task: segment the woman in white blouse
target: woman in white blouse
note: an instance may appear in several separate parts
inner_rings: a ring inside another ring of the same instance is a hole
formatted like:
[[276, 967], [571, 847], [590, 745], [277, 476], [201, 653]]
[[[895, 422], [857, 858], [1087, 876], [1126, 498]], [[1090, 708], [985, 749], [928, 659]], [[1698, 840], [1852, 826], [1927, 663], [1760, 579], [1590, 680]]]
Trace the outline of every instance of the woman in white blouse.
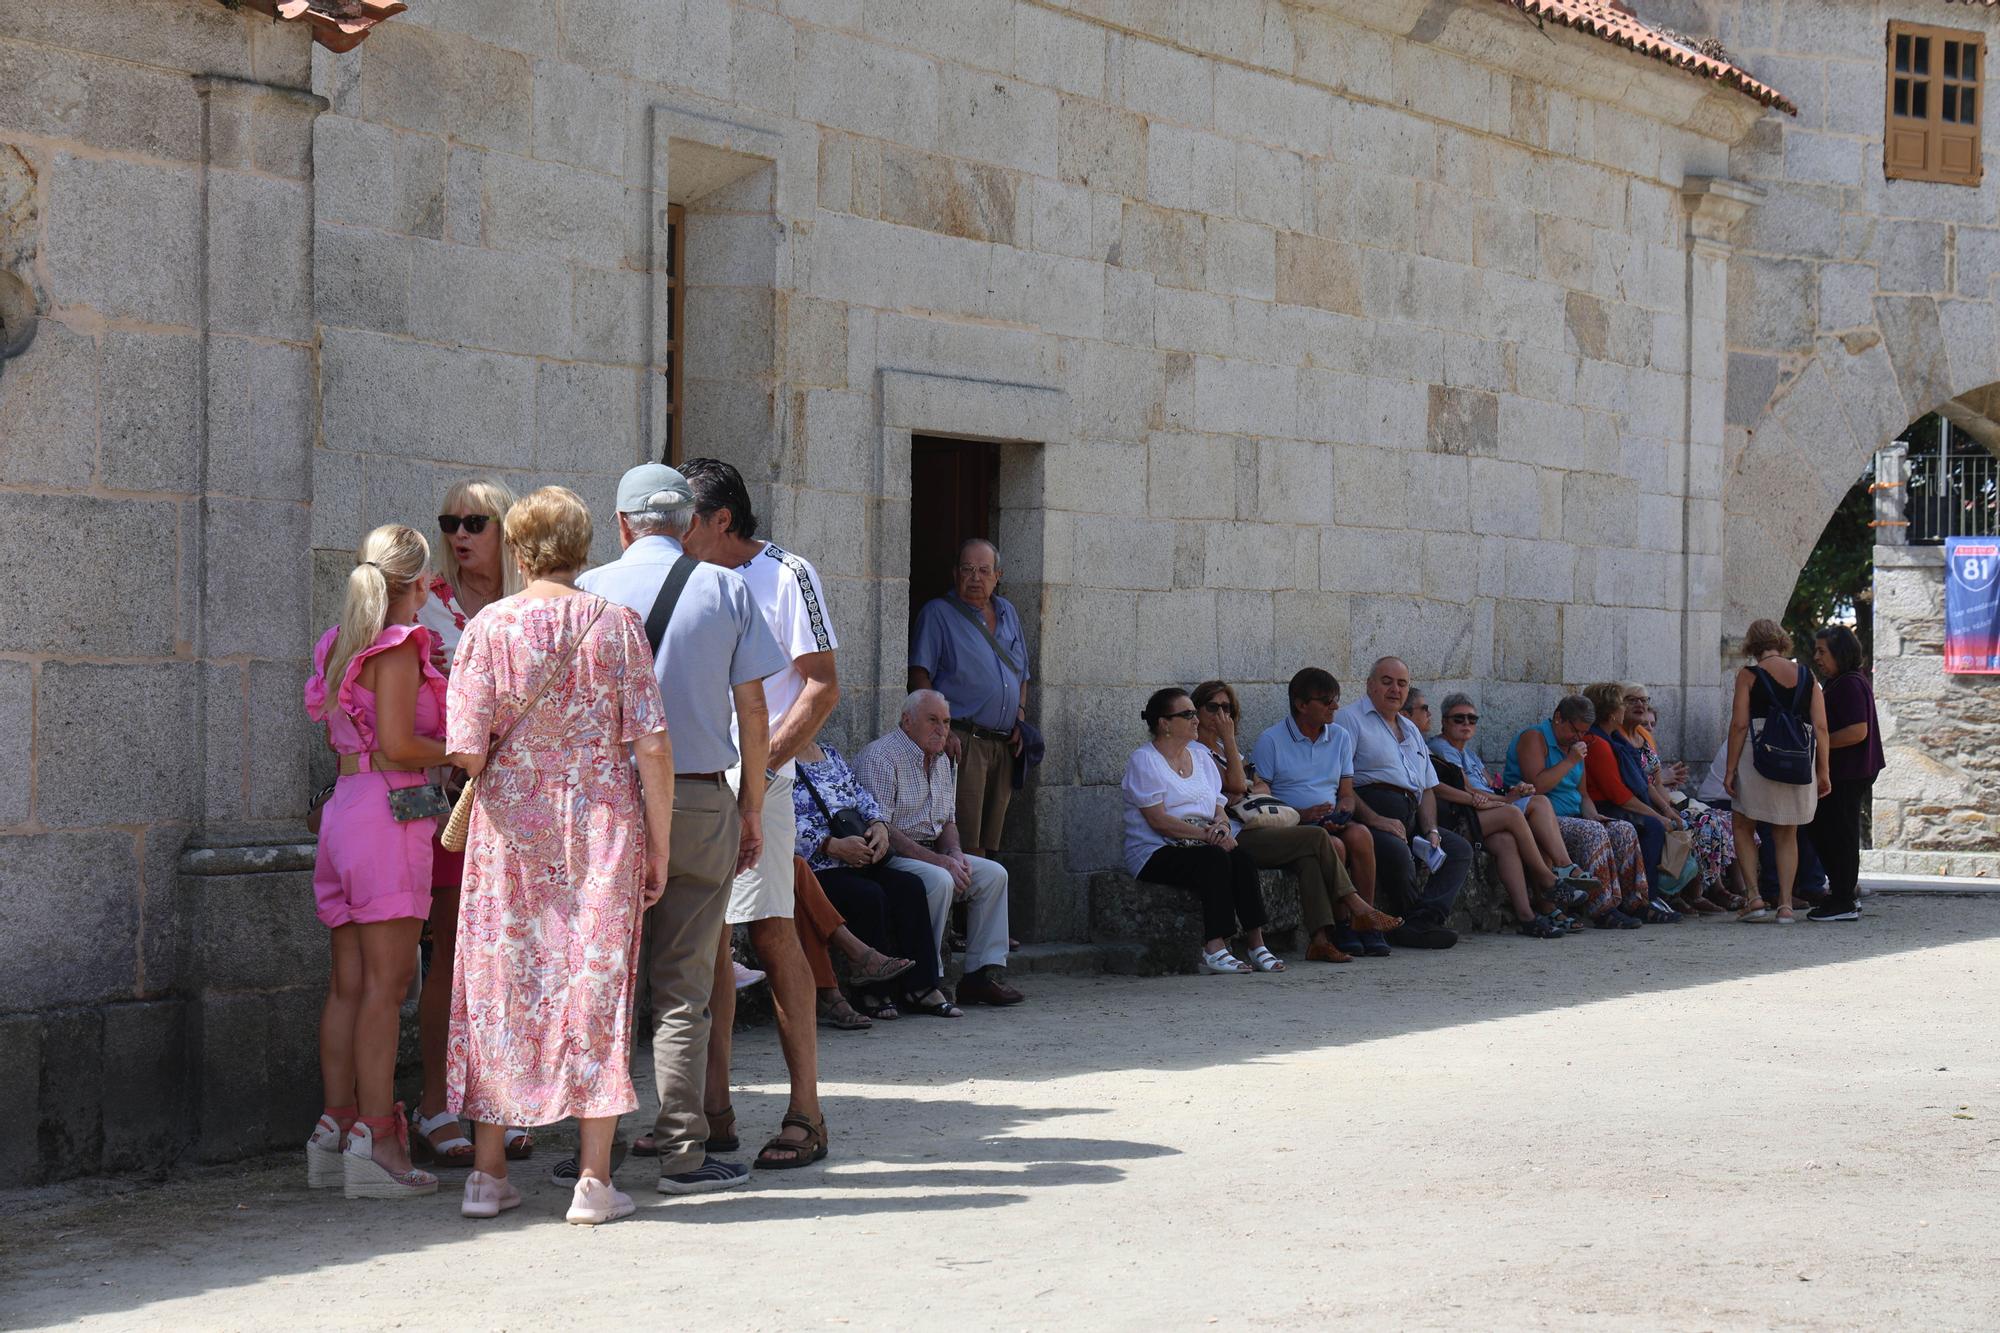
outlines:
[[[436, 645], [432, 663], [447, 674], [467, 623], [488, 605], [521, 590], [520, 573], [503, 536], [504, 519], [517, 498], [505, 485], [491, 480], [466, 480], [447, 490], [437, 519], [442, 538], [432, 546], [437, 573], [430, 578], [429, 595], [419, 608], [417, 622], [432, 631]], [[471, 1166], [474, 1147], [445, 1105], [445, 1057], [463, 855], [434, 846], [432, 907], [429, 922], [431, 953], [419, 999], [420, 1050], [424, 1074], [422, 1098], [413, 1128], [418, 1155], [440, 1167]], [[508, 1158], [520, 1161], [532, 1152], [533, 1138], [525, 1129], [509, 1128], [506, 1141]]]
[[[1255, 862], [1238, 844], [1225, 810], [1218, 767], [1190, 750], [1198, 734], [1197, 711], [1185, 690], [1165, 687], [1152, 694], [1141, 715], [1151, 734], [1151, 742], [1138, 748], [1128, 762], [1122, 787], [1125, 802], [1124, 851], [1126, 866], [1137, 880], [1195, 890], [1201, 901], [1204, 920], [1201, 971], [1211, 974], [1285, 971], [1285, 965], [1265, 946], [1262, 929], [1266, 919]], [[1249, 945], [1249, 962], [1236, 959], [1227, 946], [1240, 927]]]

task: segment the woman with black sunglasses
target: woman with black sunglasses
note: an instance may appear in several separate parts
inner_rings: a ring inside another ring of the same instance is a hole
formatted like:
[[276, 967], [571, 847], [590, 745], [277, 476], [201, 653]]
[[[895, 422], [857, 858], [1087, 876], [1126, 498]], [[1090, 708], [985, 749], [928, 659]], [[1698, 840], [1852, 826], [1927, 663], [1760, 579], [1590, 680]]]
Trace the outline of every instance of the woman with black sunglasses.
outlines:
[[[429, 595], [418, 610], [417, 623], [433, 631], [433, 665], [447, 675], [466, 624], [489, 604], [520, 591], [522, 578], [503, 536], [504, 520], [517, 497], [500, 482], [478, 479], [458, 482], [446, 492], [437, 520], [441, 537], [434, 547], [436, 571], [429, 580]], [[440, 1168], [471, 1167], [475, 1150], [457, 1119], [446, 1110], [445, 1060], [464, 854], [433, 846], [433, 889], [428, 931], [431, 946], [419, 999], [420, 1052], [423, 1069], [423, 1093], [413, 1127], [413, 1146], [421, 1158]], [[521, 1161], [533, 1151], [533, 1137], [525, 1129], [509, 1128], [506, 1141], [508, 1158]]]

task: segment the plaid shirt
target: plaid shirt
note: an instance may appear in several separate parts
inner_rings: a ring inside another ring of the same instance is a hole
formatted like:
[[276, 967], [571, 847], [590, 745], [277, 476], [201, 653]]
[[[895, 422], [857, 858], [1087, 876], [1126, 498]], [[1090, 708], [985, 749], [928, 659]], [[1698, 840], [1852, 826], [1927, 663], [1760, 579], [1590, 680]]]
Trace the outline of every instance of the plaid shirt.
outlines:
[[859, 779], [879, 803], [889, 826], [920, 843], [934, 842], [944, 827], [955, 822], [957, 766], [943, 753], [930, 762], [927, 773], [924, 751], [898, 727], [869, 744], [856, 756], [853, 766]]

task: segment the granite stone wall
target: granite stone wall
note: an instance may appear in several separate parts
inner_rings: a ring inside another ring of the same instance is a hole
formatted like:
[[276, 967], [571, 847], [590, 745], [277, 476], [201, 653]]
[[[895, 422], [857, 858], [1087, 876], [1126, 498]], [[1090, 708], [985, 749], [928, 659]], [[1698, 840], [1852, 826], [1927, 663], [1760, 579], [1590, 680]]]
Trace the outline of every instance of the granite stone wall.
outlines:
[[1875, 686], [1887, 763], [1873, 790], [1874, 851], [1867, 855], [1868, 868], [1886, 872], [2000, 877], [2000, 677], [1945, 673], [1943, 663], [1945, 573], [1942, 546], [1885, 546], [1875, 548]]

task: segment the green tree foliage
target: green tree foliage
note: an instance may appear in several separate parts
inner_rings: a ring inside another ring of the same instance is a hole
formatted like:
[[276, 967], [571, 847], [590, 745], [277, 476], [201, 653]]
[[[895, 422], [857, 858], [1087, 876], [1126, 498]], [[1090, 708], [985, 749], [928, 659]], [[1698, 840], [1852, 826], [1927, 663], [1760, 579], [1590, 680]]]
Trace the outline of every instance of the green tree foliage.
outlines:
[[1869, 488], [1874, 477], [1873, 464], [1838, 505], [1802, 569], [1783, 619], [1801, 657], [1809, 654], [1813, 633], [1826, 625], [1851, 619], [1867, 659], [1872, 661], [1873, 498]]

